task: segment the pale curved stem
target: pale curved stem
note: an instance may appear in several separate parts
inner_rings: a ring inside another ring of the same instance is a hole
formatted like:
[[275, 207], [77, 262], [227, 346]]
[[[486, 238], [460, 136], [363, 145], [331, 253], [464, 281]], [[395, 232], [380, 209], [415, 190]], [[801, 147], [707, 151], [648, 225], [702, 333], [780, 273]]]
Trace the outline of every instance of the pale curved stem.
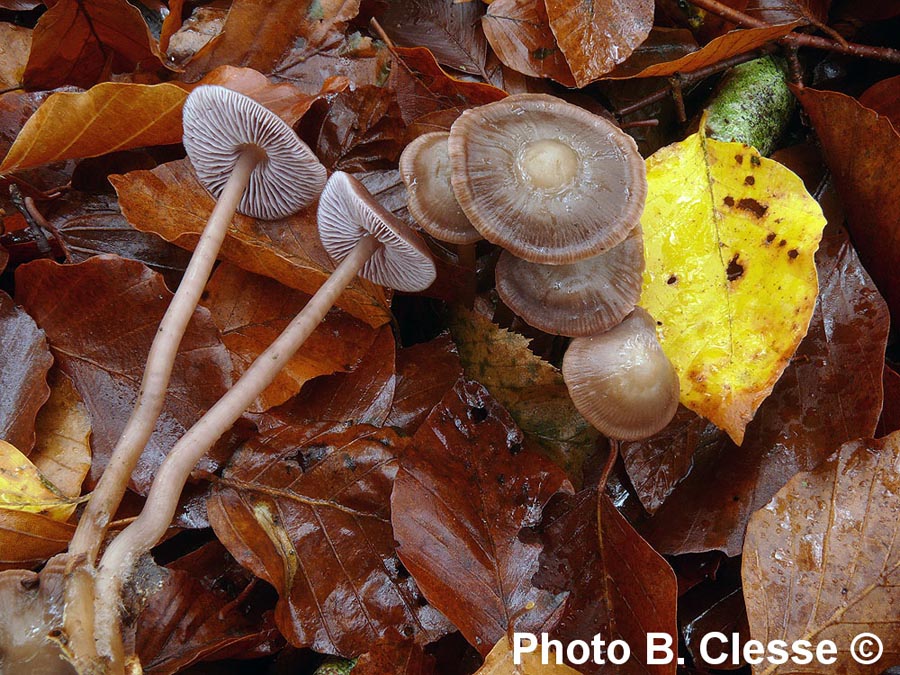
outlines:
[[121, 589], [139, 557], [149, 551], [164, 535], [174, 515], [183, 488], [192, 470], [209, 449], [234, 423], [257, 397], [273, 380], [297, 350], [320, 323], [342, 292], [381, 244], [369, 235], [359, 242], [302, 310], [268, 348], [259, 356], [231, 389], [193, 425], [174, 446], [157, 472], [141, 514], [109, 544], [99, 565], [96, 583], [96, 617], [95, 632], [99, 653], [115, 661], [122, 658], [119, 627], [118, 607]]

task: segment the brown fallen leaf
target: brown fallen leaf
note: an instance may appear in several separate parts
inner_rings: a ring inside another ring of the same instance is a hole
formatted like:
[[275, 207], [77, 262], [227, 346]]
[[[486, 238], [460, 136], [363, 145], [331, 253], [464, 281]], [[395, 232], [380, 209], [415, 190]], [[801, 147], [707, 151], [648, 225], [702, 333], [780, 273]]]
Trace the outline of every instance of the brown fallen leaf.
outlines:
[[560, 371], [531, 352], [525, 337], [497, 326], [474, 312], [459, 310], [451, 323], [451, 331], [467, 376], [483, 384], [508, 411], [524, 433], [530, 447], [551, 459], [565, 470], [573, 484], [580, 485], [584, 461], [594, 453], [600, 441], [600, 434], [578, 412], [573, 405]]
[[896, 217], [900, 210], [900, 172], [893, 169], [900, 164], [900, 135], [887, 117], [880, 116], [845, 94], [804, 88], [794, 90], [814, 127], [847, 214], [847, 226], [861, 260], [886, 300], [895, 320], [900, 316], [900, 267], [894, 263], [900, 256], [900, 220]]
[[699, 47], [696, 38], [692, 32], [686, 29], [660, 27], [654, 26], [646, 40], [636, 48], [628, 58], [607, 74], [604, 80], [615, 80], [634, 75], [649, 67], [674, 61], [698, 51]]
[[[900, 618], [896, 606], [896, 590], [900, 582], [900, 550], [896, 545], [900, 527], [900, 434], [895, 433], [881, 440], [856, 440], [847, 443], [813, 471], [799, 473], [749, 522], [743, 560], [744, 591], [752, 636], [765, 644], [774, 639], [792, 641], [804, 638], [815, 644], [827, 639], [837, 644], [837, 663], [826, 665], [813, 660], [802, 669], [810, 673], [872, 674], [872, 665], [863, 665], [850, 655], [850, 647], [857, 635], [866, 632], [876, 635], [884, 645], [877, 670], [900, 662]], [[757, 674], [797, 672], [795, 664], [779, 665], [764, 662], [753, 670]]]
[[497, 642], [486, 657], [483, 665], [474, 675], [578, 675], [579, 671], [563, 664], [556, 665], [553, 661], [549, 664], [543, 664], [540, 645], [538, 645], [535, 652], [526, 653], [521, 655], [519, 664], [515, 664], [513, 648], [507, 636], [503, 636]]
[[222, 32], [199, 51], [187, 65], [185, 75], [190, 82], [219, 66], [238, 64], [263, 72], [270, 72], [291, 46], [299, 42], [303, 53], [308, 56], [339, 42], [348, 22], [359, 13], [360, 0], [304, 0], [299, 3], [289, 0], [278, 0], [262, 4], [257, 0], [237, 0], [232, 3]]
[[208, 504], [211, 524], [220, 540], [242, 565], [275, 587], [280, 597], [276, 610], [277, 626], [292, 644], [351, 658], [367, 652], [374, 641], [387, 637], [394, 640], [413, 639], [423, 645], [450, 631], [445, 619], [422, 599], [414, 581], [396, 558], [391, 521], [390, 495], [398, 465], [396, 457], [407, 443], [393, 432], [362, 425], [320, 423], [308, 426], [297, 424], [243, 446], [233, 457], [221, 481], [217, 483]]
[[32, 33], [31, 29], [9, 23], [0, 23], [0, 89], [12, 89], [20, 86], [31, 47]]
[[632, 658], [622, 665], [587, 662], [579, 667], [580, 672], [589, 674], [650, 673], [657, 675], [675, 675], [676, 663], [647, 665], [647, 633], [665, 633], [673, 638], [671, 645], [677, 644], [676, 604], [677, 586], [675, 574], [664, 559], [642, 538], [619, 512], [606, 494], [598, 495], [598, 489], [591, 488], [574, 495], [563, 494], [555, 496], [545, 509], [543, 520], [538, 531], [544, 547], [540, 557], [540, 568], [531, 580], [534, 584], [553, 593], [571, 591], [562, 609], [549, 626], [549, 635], [565, 644], [580, 640], [589, 642], [599, 633], [608, 645], [612, 640], [624, 640], [631, 648]]
[[875, 438], [880, 438], [900, 429], [900, 375], [886, 363], [883, 371], [884, 403], [875, 433]]
[[450, 76], [441, 69], [431, 52], [422, 47], [408, 48], [397, 47], [392, 53], [393, 58], [388, 86], [395, 91], [404, 121], [408, 124], [426, 114], [441, 110], [454, 109], [462, 110], [502, 99], [506, 96], [505, 92], [487, 84], [456, 79]]
[[23, 79], [25, 86], [30, 89], [51, 89], [64, 85], [89, 87], [113, 73], [160, 69], [162, 65], [156, 43], [138, 9], [124, 0], [79, 0], [78, 2], [62, 1], [53, 3], [38, 21], [33, 33], [32, 48]]
[[317, 51], [311, 54], [307, 52], [304, 43], [299, 42], [298, 46], [288, 51], [272, 71], [278, 78], [287, 80], [307, 94], [315, 94], [335, 78], [345, 79], [359, 86], [368, 85], [383, 86], [387, 80], [391, 65], [391, 55], [387, 45], [355, 31], [327, 49]]
[[[271, 277], [284, 284], [309, 294], [313, 294], [330, 275], [333, 265], [319, 240], [316, 222], [316, 204], [292, 216], [276, 221], [258, 221], [246, 216], [236, 215], [220, 252], [220, 257], [249, 271]], [[130, 223], [140, 230], [157, 234], [181, 247], [191, 250], [195, 245], [215, 202], [198, 181], [189, 161], [185, 159], [161, 165], [151, 171], [134, 171], [122, 176], [111, 176], [110, 180], [118, 194], [122, 211]], [[383, 291], [369, 282], [357, 280], [344, 291], [337, 302], [338, 306], [373, 326], [379, 326], [390, 319]]]
[[47, 383], [47, 374], [53, 362], [44, 331], [37, 326], [32, 318], [7, 295], [0, 290], [0, 439], [9, 442], [25, 454], [30, 453], [35, 441], [35, 417], [50, 395], [50, 389]]
[[75, 526], [67, 522], [62, 522], [44, 515], [29, 512], [0, 509], [0, 570], [36, 567], [52, 556], [65, 550], [75, 531]]
[[358, 658], [353, 670], [353, 675], [436, 675], [435, 660], [430, 654], [426, 654], [421, 646], [412, 641], [401, 642], [383, 641], [374, 645], [369, 651]]
[[482, 76], [486, 81], [485, 66], [487, 54], [487, 42], [480, 26], [480, 18], [485, 12], [480, 2], [451, 3], [440, 0], [408, 0], [404, 2], [391, 2], [379, 22], [395, 44], [405, 47], [423, 47], [430, 50], [438, 62], [445, 66], [473, 75]]
[[669, 555], [719, 549], [732, 556], [741, 552], [746, 524], [753, 512], [761, 507], [798, 471], [811, 469], [829, 455], [839, 443], [872, 434], [882, 406], [883, 346], [887, 338], [888, 316], [885, 305], [862, 267], [844, 231], [828, 226], [816, 259], [821, 288], [808, 333], [769, 398], [761, 405], [740, 449], [727, 439], [724, 433], [710, 426], [679, 437], [675, 451], [692, 457], [693, 469], [673, 490], [652, 518], [637, 528], [658, 550]]
[[808, 22], [812, 20], [824, 23], [828, 22], [831, 0], [749, 0], [742, 9], [743, 12], [767, 23], [774, 24], [796, 21]]
[[55, 367], [49, 374], [50, 398], [38, 414], [36, 421], [36, 447], [30, 458], [42, 475], [48, 479], [63, 496], [75, 498], [80, 496], [82, 483], [90, 468], [91, 462], [90, 436], [91, 432], [91, 419], [85, 406], [70, 378]]
[[787, 34], [798, 26], [795, 22], [761, 28], [751, 28], [732, 31], [716, 38], [700, 49], [675, 59], [647, 65], [637, 61], [631, 65], [627, 60], [607, 75], [605, 79], [620, 79], [668, 76], [677, 73], [688, 73], [720, 62], [737, 55], [752, 51]]
[[576, 83], [565, 57], [558, 45], [551, 29], [544, 0], [493, 0], [482, 20], [485, 34], [497, 56], [506, 66], [527, 76], [549, 78], [568, 87], [574, 87]]
[[623, 3], [616, 0], [588, 0], [574, 4], [565, 0], [545, 0], [550, 26], [564, 55], [578, 87], [583, 87], [607, 73], [616, 65], [626, 59], [648, 36], [653, 24], [654, 4], [652, 0], [634, 0], [628, 3]]
[[880, 81], [873, 85], [858, 98], [860, 104], [875, 111], [881, 115], [888, 117], [896, 130], [900, 131], [900, 75]]
[[[103, 254], [76, 265], [60, 265], [48, 260], [39, 260], [17, 268], [16, 280], [17, 298], [45, 331], [60, 368], [71, 378], [92, 416], [94, 457], [91, 472], [92, 483], [98, 479], [136, 401], [149, 347], [172, 295], [159, 276], [137, 262]], [[132, 475], [132, 485], [145, 494], [161, 461], [178, 438], [222, 395], [231, 384], [231, 361], [207, 310], [198, 307], [181, 343], [169, 387], [169, 394], [156, 427]], [[208, 457], [200, 465], [213, 472], [218, 465], [216, 459]]]
[[509, 416], [478, 383], [460, 380], [412, 437], [396, 478], [391, 502], [394, 537], [399, 543], [398, 554], [429, 602], [450, 619], [468, 640], [484, 657], [509, 630], [528, 630], [541, 626], [558, 607], [563, 598], [539, 589], [531, 582], [542, 546], [519, 536], [522, 529], [538, 525], [543, 507], [554, 493], [569, 486], [561, 470], [547, 460], [522, 449], [523, 437]]
[[[215, 271], [209, 282], [202, 303], [209, 310], [235, 365], [235, 377], [242, 375], [256, 358], [263, 352], [309, 300], [309, 296], [293, 289], [286, 288], [274, 280], [247, 272], [238, 267], [223, 262]], [[298, 393], [303, 385], [312, 378], [350, 369], [360, 360], [377, 334], [371, 327], [338, 310], [332, 310], [267, 389], [258, 398], [250, 410], [258, 413], [281, 404]]]

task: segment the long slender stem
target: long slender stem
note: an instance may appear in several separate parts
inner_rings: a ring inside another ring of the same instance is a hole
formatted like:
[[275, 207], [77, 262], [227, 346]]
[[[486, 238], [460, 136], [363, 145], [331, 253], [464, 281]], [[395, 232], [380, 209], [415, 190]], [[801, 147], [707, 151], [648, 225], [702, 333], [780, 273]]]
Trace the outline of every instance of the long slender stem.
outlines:
[[174, 446], [158, 471], [140, 515], [109, 544], [101, 560], [96, 581], [96, 615], [95, 634], [100, 652], [115, 662], [121, 659], [122, 652], [118, 627], [118, 611], [119, 593], [136, 560], [154, 546], [164, 534], [174, 515], [181, 492], [193, 468], [220, 436], [228, 430], [265, 387], [269, 385], [296, 351], [319, 324], [342, 292], [381, 244], [368, 235], [362, 239], [276, 340], [258, 357], [238, 381]]

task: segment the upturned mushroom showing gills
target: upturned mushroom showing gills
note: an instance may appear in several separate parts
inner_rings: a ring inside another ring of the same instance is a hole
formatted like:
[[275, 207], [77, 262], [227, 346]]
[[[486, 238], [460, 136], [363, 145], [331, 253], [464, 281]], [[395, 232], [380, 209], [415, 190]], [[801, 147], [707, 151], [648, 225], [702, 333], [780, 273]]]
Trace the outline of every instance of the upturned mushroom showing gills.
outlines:
[[324, 188], [326, 169], [284, 121], [252, 99], [220, 86], [199, 86], [188, 96], [183, 110], [184, 145], [200, 181], [218, 200], [195, 248], [182, 281], [161, 322], [148, 356], [138, 401], [80, 521], [69, 550], [74, 555], [85, 554], [90, 564], [94, 562], [106, 528], [124, 493], [128, 479], [152, 432], [162, 406], [178, 347], [208, 279], [229, 226], [237, 210], [252, 217], [271, 219], [285, 217], [312, 203]]
[[638, 225], [624, 241], [602, 254], [569, 264], [553, 265], [528, 262], [505, 251], [501, 254], [496, 269], [496, 289], [503, 302], [527, 323], [545, 332], [572, 337], [593, 335], [611, 329], [633, 310], [640, 297], [644, 264], [642, 234]]
[[471, 224], [457, 201], [451, 184], [449, 156], [447, 150], [448, 132], [431, 132], [419, 136], [404, 149], [399, 162], [400, 174], [407, 188], [409, 212], [420, 226], [429, 234], [439, 240], [455, 244], [470, 244], [482, 239], [481, 235]]
[[550, 264], [566, 264], [597, 255], [622, 242], [639, 222], [646, 194], [645, 166], [634, 141], [610, 121], [555, 97], [541, 94], [519, 94], [464, 112], [452, 126], [448, 143], [453, 188], [459, 203], [472, 225], [488, 240], [529, 261]]
[[619, 440], [637, 440], [651, 436], [666, 426], [675, 414], [679, 399], [679, 383], [674, 367], [663, 352], [656, 335], [655, 320], [639, 306], [620, 324], [607, 332], [588, 337], [574, 338], [564, 357], [562, 369], [564, 378], [574, 405], [587, 421], [609, 438]]

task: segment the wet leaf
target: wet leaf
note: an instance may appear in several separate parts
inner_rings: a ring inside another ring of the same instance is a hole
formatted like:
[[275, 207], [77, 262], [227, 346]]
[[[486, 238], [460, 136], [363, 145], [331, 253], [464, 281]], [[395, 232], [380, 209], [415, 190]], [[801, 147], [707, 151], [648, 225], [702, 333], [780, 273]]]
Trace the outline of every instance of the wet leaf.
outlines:
[[896, 130], [900, 130], [900, 75], [880, 81], [865, 91], [859, 98], [859, 103], [864, 106], [875, 111], [881, 115], [888, 117]]
[[436, 675], [434, 657], [424, 652], [422, 647], [411, 641], [401, 643], [388, 641], [383, 641], [375, 644], [369, 652], [360, 656], [353, 670], [353, 675]]
[[438, 62], [448, 67], [474, 75], [484, 76], [487, 51], [487, 43], [480, 27], [480, 18], [484, 12], [480, 2], [457, 3], [440, 0], [392, 0], [380, 22], [385, 31], [396, 44], [405, 47], [423, 47], [430, 50]]
[[4, 441], [0, 441], [0, 512], [11, 511], [45, 516], [55, 521], [64, 522], [70, 517], [76, 506], [74, 501], [64, 496], [43, 476], [29, 459], [12, 445]]
[[143, 670], [148, 674], [161, 675], [178, 672], [197, 662], [215, 660], [232, 655], [242, 657], [265, 654], [281, 647], [284, 643], [274, 624], [273, 614], [266, 601], [266, 591], [261, 587], [253, 587], [254, 579], [236, 563], [219, 542], [213, 542], [157, 571], [161, 576], [161, 588], [151, 596], [137, 623], [135, 650], [140, 657]]
[[807, 22], [811, 20], [827, 23], [831, 0], [749, 0], [743, 11], [751, 16], [771, 24], [784, 23], [792, 21], [800, 21]]
[[32, 38], [32, 30], [9, 23], [0, 23], [0, 89], [16, 88], [20, 85], [31, 46]]
[[[309, 294], [313, 294], [330, 275], [333, 265], [319, 240], [315, 218], [316, 208], [315, 203], [297, 214], [277, 221], [260, 221], [237, 214], [220, 251], [220, 257], [251, 272], [268, 276], [286, 285]], [[186, 249], [193, 249], [215, 203], [196, 177], [187, 159], [161, 165], [152, 171], [134, 171], [122, 176], [111, 176], [110, 181], [117, 190], [123, 214], [138, 230], [154, 233]], [[342, 293], [336, 305], [374, 326], [387, 322], [389, 316], [382, 290], [369, 282], [357, 280]]]
[[541, 544], [520, 538], [521, 529], [537, 525], [544, 505], [557, 490], [569, 487], [562, 471], [545, 459], [522, 450], [522, 436], [508, 415], [479, 384], [460, 380], [413, 436], [397, 476], [391, 501], [394, 536], [399, 543], [398, 554], [430, 603], [445, 614], [483, 656], [510, 630], [526, 630], [542, 625], [563, 598], [537, 589], [530, 579], [536, 570]]
[[900, 317], [900, 267], [893, 262], [900, 257], [900, 223], [896, 216], [900, 209], [900, 173], [893, 169], [900, 164], [900, 135], [888, 118], [880, 116], [846, 95], [807, 88], [795, 91], [815, 130], [847, 214], [848, 228], [863, 264], [871, 275], [888, 304], [894, 317]]
[[35, 418], [51, 393], [45, 378], [54, 360], [49, 351], [45, 334], [28, 314], [15, 304], [9, 296], [0, 291], [0, 440], [5, 440], [28, 454], [35, 443]]
[[762, 507], [797, 472], [814, 468], [843, 442], [872, 434], [881, 409], [881, 379], [888, 320], [887, 309], [861, 265], [843, 230], [828, 228], [817, 256], [820, 292], [808, 332], [778, 384], [748, 427], [743, 445], [739, 449], [724, 433], [709, 425], [696, 437], [696, 445], [688, 445], [690, 434], [677, 439], [678, 452], [693, 456], [693, 468], [649, 521], [638, 529], [662, 553], [675, 554], [719, 549], [731, 556], [740, 554], [747, 521], [754, 511]]
[[646, 39], [653, 25], [654, 3], [650, 0], [635, 0], [626, 4], [613, 0], [589, 0], [574, 4], [565, 0], [545, 0], [550, 25], [578, 86], [582, 87], [599, 78], [628, 57], [636, 47]]
[[883, 375], [884, 403], [874, 437], [880, 438], [900, 429], [900, 375], [891, 367], [885, 364]]
[[[838, 648], [837, 661], [833, 666], [813, 662], [803, 668], [809, 672], [872, 673], [872, 666], [859, 664], [849, 653], [851, 642], [861, 632], [875, 633], [883, 643], [882, 665], [897, 663], [900, 653], [900, 618], [896, 610], [896, 589], [900, 580], [900, 550], [895, 546], [900, 526], [900, 484], [897, 477], [900, 464], [900, 434], [895, 433], [881, 440], [856, 440], [845, 444], [815, 470], [798, 474], [762, 509], [755, 514], [748, 525], [743, 568], [744, 590], [752, 636], [763, 641], [807, 639], [814, 644], [826, 639], [834, 640]], [[794, 667], [769, 665], [765, 672], [776, 673], [794, 672]]]
[[540, 569], [532, 580], [537, 586], [555, 593], [571, 591], [549, 634], [566, 645], [575, 640], [591, 641], [596, 634], [601, 634], [606, 643], [620, 638], [632, 646], [633, 657], [624, 665], [600, 665], [589, 662], [579, 667], [582, 673], [638, 673], [675, 674], [675, 663], [652, 666], [646, 664], [645, 644], [649, 632], [670, 634], [677, 645], [676, 611], [677, 585], [674, 573], [666, 561], [645, 542], [619, 512], [605, 494], [598, 499], [597, 489], [587, 489], [575, 495], [558, 495], [546, 507], [539, 534], [545, 547], [540, 557]]
[[406, 574], [395, 555], [391, 519], [390, 493], [398, 466], [396, 457], [406, 444], [395, 433], [366, 426], [322, 423], [308, 426], [298, 424], [248, 444], [236, 453], [209, 501], [210, 520], [220, 540], [243, 566], [273, 585], [281, 596], [276, 609], [276, 623], [291, 643], [350, 658], [368, 651], [373, 642], [383, 637], [431, 642], [449, 630], [443, 617], [421, 599], [414, 581]]
[[474, 675], [576, 675], [580, 672], [564, 664], [556, 665], [552, 661], [550, 665], [542, 663], [541, 646], [537, 646], [536, 651], [521, 655], [519, 664], [515, 664], [513, 649], [506, 635], [499, 639], [485, 659], [484, 665]]
[[[310, 296], [288, 288], [271, 279], [253, 274], [228, 264], [222, 264], [217, 268], [209, 282], [203, 304], [209, 310], [231, 355], [235, 368], [235, 377], [241, 376], [307, 303]], [[338, 310], [332, 310], [271, 384], [257, 399], [250, 411], [260, 412], [281, 404], [298, 393], [303, 385], [312, 378], [350, 369], [360, 360], [377, 334], [371, 327]]]
[[575, 86], [575, 79], [550, 27], [544, 0], [493, 0], [482, 20], [486, 37], [500, 60], [509, 68], [529, 76], [549, 78], [569, 87]]
[[697, 133], [680, 143], [663, 148], [648, 159], [648, 198], [643, 217], [646, 266], [641, 304], [657, 320], [659, 337], [666, 355], [672, 360], [680, 379], [682, 404], [713, 422], [740, 445], [746, 428], [761, 402], [769, 395], [807, 329], [818, 290], [814, 258], [825, 222], [819, 204], [808, 194], [800, 178], [781, 165], [740, 144], [715, 141]]
[[89, 87], [113, 73], [131, 72], [137, 69], [154, 71], [162, 66], [155, 42], [138, 9], [124, 0], [79, 0], [78, 2], [64, 1], [54, 2], [41, 17], [34, 29], [31, 53], [24, 75], [24, 85], [30, 89], [51, 89], [63, 85]]
[[320, 91], [330, 80], [345, 79], [361, 86], [365, 84], [383, 86], [387, 80], [390, 72], [391, 58], [390, 52], [384, 44], [358, 32], [354, 32], [327, 49], [308, 54], [303, 43], [287, 52], [273, 71], [278, 77], [288, 80], [307, 94], [314, 94]]
[[440, 67], [431, 52], [424, 48], [398, 48], [394, 49], [389, 85], [396, 93], [404, 121], [408, 124], [426, 114], [448, 109], [457, 109], [462, 110], [502, 99], [506, 93], [490, 85], [456, 79], [448, 75]]
[[623, 62], [614, 68], [604, 79], [621, 79], [635, 76], [646, 68], [675, 61], [683, 57], [697, 52], [699, 48], [695, 37], [689, 30], [683, 29], [659, 27], [654, 27], [645, 41]]
[[[18, 299], [45, 331], [59, 366], [73, 381], [92, 417], [94, 458], [91, 473], [92, 482], [97, 480], [105, 465], [136, 400], [149, 347], [172, 296], [160, 277], [139, 263], [104, 254], [75, 265], [60, 265], [48, 260], [35, 261], [16, 270]], [[231, 383], [231, 360], [206, 309], [197, 308], [179, 349], [161, 416], [131, 478], [138, 491], [144, 494], [165, 454], [192, 424], [224, 393]], [[204, 469], [214, 471], [218, 462], [209, 456], [200, 464]]]
[[0, 509], [0, 570], [35, 567], [43, 563], [49, 558], [65, 550], [75, 531], [75, 526], [67, 522], [63, 522], [41, 514], [5, 509]]
[[84, 403], [68, 377], [56, 368], [49, 373], [50, 398], [40, 411], [36, 420], [36, 447], [30, 458], [41, 474], [48, 479], [63, 496], [76, 499], [81, 493], [81, 485], [90, 468], [91, 462], [90, 436], [91, 432], [91, 420]]
[[460, 309], [450, 326], [466, 376], [481, 382], [508, 411], [524, 433], [530, 446], [565, 469], [573, 483], [580, 483], [583, 462], [595, 452], [600, 435], [577, 411], [571, 401], [560, 371], [531, 352], [526, 338], [516, 333], [502, 329], [476, 313]]
[[256, 0], [236, 0], [231, 5], [222, 32], [199, 51], [186, 67], [187, 79], [194, 80], [218, 66], [239, 64], [263, 72], [269, 72], [292, 46], [299, 43], [302, 54], [308, 56], [339, 42], [347, 23], [359, 13], [360, 0], [304, 0], [299, 3], [292, 0], [278, 0], [266, 4], [264, 12]]

